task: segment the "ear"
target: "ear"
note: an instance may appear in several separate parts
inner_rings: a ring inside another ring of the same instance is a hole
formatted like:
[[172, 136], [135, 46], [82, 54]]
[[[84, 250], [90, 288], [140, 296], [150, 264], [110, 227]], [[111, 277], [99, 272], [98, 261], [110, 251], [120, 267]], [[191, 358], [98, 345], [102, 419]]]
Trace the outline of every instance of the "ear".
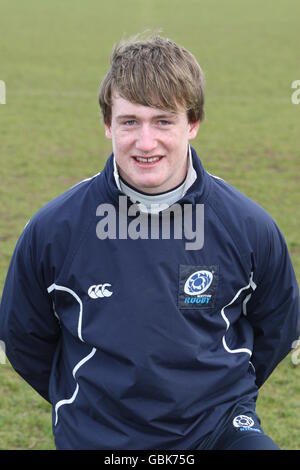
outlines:
[[200, 125], [200, 120], [190, 123], [189, 124], [189, 140], [190, 140], [194, 139], [197, 135]]
[[105, 134], [106, 138], [111, 139], [112, 139], [111, 124], [105, 124]]

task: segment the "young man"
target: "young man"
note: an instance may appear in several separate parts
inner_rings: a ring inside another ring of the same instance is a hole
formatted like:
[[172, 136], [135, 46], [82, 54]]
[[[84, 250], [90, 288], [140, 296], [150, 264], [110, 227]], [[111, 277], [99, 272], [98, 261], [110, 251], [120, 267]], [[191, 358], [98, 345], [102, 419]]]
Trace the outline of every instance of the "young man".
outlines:
[[222, 180], [207, 173], [189, 142], [196, 136], [204, 115], [203, 72], [193, 55], [170, 40], [157, 36], [144, 40], [130, 40], [115, 47], [110, 70], [101, 85], [99, 99], [104, 119], [106, 136], [112, 140], [113, 152], [101, 173], [80, 183], [42, 208], [27, 225], [18, 242], [10, 265], [3, 293], [0, 314], [0, 339], [5, 342], [7, 355], [17, 372], [53, 405], [53, 430], [57, 449], [278, 449], [277, 445], [263, 433], [255, 408], [258, 390], [281, 360], [289, 353], [292, 343], [299, 335], [299, 296], [297, 283], [283, 236], [269, 215], [260, 207]]

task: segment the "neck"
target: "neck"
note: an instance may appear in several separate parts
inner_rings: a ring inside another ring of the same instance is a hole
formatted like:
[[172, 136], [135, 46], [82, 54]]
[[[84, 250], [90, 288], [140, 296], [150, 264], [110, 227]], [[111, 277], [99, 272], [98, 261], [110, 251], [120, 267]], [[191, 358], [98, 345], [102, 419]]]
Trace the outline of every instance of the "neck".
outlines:
[[150, 197], [161, 196], [169, 193], [172, 192], [177, 189], [184, 184], [184, 183], [186, 179], [186, 175], [184, 178], [179, 184], [172, 188], [165, 191], [155, 192], [150, 192], [144, 191], [134, 186], [127, 182], [124, 178], [119, 175], [121, 185], [126, 186], [126, 187], [131, 189], [137, 193], [141, 195], [149, 196]]

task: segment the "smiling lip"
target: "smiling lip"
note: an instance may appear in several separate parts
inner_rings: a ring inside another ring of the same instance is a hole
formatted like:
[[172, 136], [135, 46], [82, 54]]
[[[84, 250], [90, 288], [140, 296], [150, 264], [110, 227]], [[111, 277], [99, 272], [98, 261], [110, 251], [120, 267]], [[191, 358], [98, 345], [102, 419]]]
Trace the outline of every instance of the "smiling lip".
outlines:
[[143, 168], [147, 168], [155, 166], [158, 163], [162, 160], [163, 156], [159, 156], [155, 155], [156, 156], [143, 157], [145, 156], [133, 156], [133, 158], [136, 164], [141, 167]]

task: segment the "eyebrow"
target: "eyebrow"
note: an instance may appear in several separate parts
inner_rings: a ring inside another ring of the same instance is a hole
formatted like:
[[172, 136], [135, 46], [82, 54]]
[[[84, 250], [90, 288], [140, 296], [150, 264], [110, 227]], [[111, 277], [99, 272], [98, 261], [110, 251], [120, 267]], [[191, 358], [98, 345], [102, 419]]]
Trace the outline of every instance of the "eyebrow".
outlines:
[[[177, 117], [175, 113], [173, 114], [162, 114], [154, 116], [153, 117], [152, 119], [173, 119]], [[125, 119], [137, 119], [137, 116], [132, 114], [128, 114], [126, 115], [118, 115], [116, 118], [117, 121], [121, 121]]]

